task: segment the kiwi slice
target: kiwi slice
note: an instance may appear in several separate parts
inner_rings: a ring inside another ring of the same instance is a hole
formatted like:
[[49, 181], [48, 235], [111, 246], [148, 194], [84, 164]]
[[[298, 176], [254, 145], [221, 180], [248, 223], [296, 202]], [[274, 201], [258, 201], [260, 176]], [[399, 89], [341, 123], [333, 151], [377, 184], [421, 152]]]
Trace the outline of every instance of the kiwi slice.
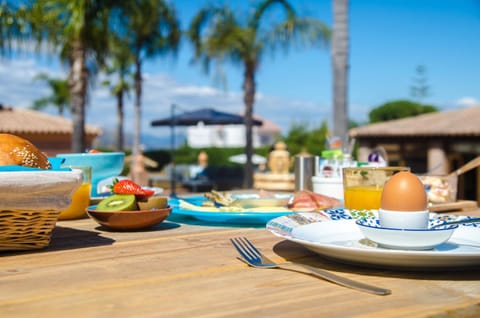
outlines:
[[167, 207], [168, 205], [168, 197], [164, 196], [151, 196], [153, 197], [149, 197], [147, 201], [143, 202], [139, 201], [138, 204], [140, 209], [143, 210], [162, 209]]
[[97, 206], [97, 210], [102, 211], [131, 211], [138, 210], [136, 199], [134, 195], [118, 194], [120, 195], [114, 195], [100, 201]]

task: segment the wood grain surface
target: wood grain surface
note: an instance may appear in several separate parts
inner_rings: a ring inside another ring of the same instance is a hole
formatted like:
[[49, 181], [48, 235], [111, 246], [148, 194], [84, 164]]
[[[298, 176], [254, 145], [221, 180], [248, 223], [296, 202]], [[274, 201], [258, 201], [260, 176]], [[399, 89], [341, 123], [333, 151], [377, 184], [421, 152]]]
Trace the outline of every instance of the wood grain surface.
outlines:
[[[262, 227], [209, 226], [190, 220], [173, 217], [149, 230], [134, 232], [111, 232], [89, 219], [58, 222], [49, 247], [43, 250], [24, 252], [4, 252], [0, 254], [0, 317], [246, 317], [460, 317], [480, 317], [480, 273], [479, 269], [434, 272], [422, 271], [400, 271], [362, 267], [337, 263], [323, 258], [294, 243], [276, 237]], [[237, 259], [237, 254], [229, 242], [229, 237], [246, 236], [256, 244], [263, 252], [276, 261], [289, 260], [323, 268], [344, 276], [391, 289], [393, 293], [388, 296], [371, 295], [343, 287], [309, 276], [289, 271], [273, 269], [266, 270], [250, 268]], [[476, 210], [464, 214], [480, 215]]]

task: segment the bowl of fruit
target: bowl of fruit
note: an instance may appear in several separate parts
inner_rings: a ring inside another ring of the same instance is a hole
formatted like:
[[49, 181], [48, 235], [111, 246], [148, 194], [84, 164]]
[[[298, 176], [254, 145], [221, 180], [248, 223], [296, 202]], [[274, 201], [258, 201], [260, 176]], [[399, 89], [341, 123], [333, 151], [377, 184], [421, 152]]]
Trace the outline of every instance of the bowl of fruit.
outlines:
[[87, 208], [87, 212], [88, 216], [101, 225], [114, 230], [126, 231], [139, 230], [148, 228], [163, 222], [171, 213], [172, 208], [168, 204], [168, 197], [164, 196], [154, 196], [154, 191], [149, 189], [145, 189], [129, 179], [125, 179], [116, 182], [112, 187], [112, 195], [102, 200], [95, 206], [91, 206]]

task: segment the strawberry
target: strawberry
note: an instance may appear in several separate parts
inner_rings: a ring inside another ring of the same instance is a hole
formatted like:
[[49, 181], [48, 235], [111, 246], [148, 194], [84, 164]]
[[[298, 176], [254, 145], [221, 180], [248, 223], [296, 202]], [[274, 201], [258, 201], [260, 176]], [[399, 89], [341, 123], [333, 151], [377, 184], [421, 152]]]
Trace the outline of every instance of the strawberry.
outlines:
[[131, 180], [126, 179], [122, 180], [115, 179], [111, 188], [113, 193], [118, 194], [131, 194], [135, 195], [137, 200], [144, 201], [154, 194], [154, 190], [147, 189], [143, 189], [140, 185]]

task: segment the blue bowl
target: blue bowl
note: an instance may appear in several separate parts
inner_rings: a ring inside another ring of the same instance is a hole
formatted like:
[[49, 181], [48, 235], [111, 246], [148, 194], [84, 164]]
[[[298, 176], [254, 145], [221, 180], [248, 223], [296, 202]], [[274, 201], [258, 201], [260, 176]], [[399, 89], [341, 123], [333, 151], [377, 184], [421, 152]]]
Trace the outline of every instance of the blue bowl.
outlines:
[[79, 153], [57, 154], [57, 157], [65, 160], [62, 166], [90, 166], [92, 170], [92, 187], [91, 196], [94, 197], [98, 196], [97, 191], [97, 186], [98, 182], [104, 179], [120, 175], [123, 169], [125, 156], [125, 152], [101, 152], [97, 153]]

